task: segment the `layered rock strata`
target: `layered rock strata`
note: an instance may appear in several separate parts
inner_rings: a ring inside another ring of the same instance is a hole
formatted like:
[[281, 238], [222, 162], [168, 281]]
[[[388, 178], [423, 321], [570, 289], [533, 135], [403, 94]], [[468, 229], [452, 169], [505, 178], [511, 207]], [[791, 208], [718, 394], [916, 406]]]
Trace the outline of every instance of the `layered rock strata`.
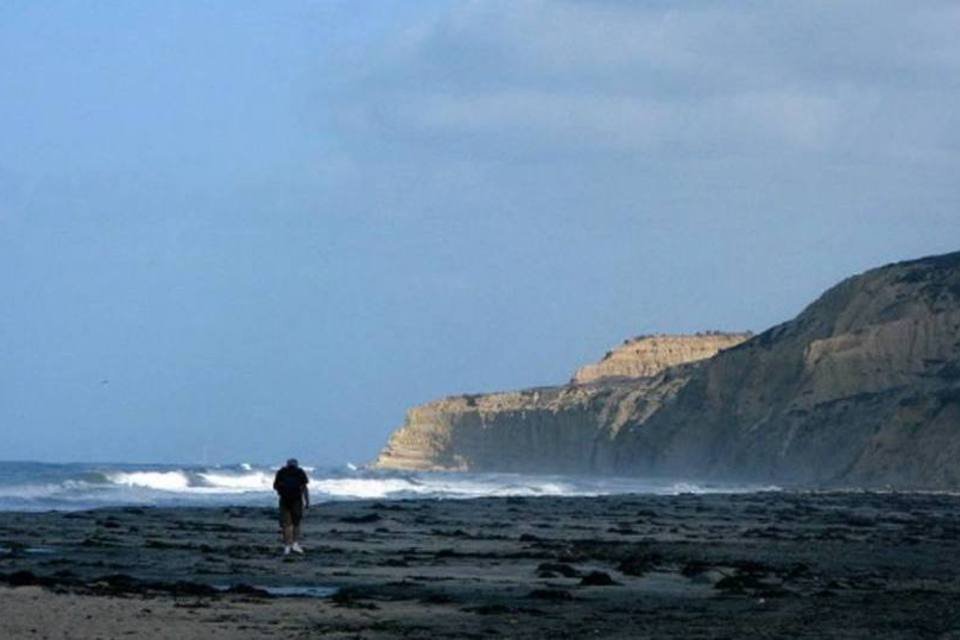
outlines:
[[592, 473], [612, 470], [615, 438], [625, 423], [651, 414], [687, 381], [688, 372], [680, 365], [712, 356], [723, 348], [746, 340], [748, 334], [714, 333], [689, 336], [649, 336], [630, 340], [592, 367], [579, 370], [569, 385], [499, 393], [454, 396], [415, 407], [408, 412], [405, 425], [394, 433], [375, 463], [376, 467], [415, 470], [452, 470], [549, 471], [561, 473]]
[[804, 485], [952, 489], [960, 487], [960, 321], [960, 252], [888, 266], [847, 280], [833, 288], [792, 321], [776, 327], [735, 348], [722, 353], [697, 368], [672, 403], [645, 420], [634, 420], [617, 434], [615, 472], [769, 481]]
[[622, 378], [648, 378], [656, 376], [669, 367], [710, 358], [722, 350], [738, 345], [751, 337], [751, 333], [733, 333], [712, 332], [695, 335], [665, 335], [643, 336], [628, 340], [616, 348], [608, 352], [600, 362], [583, 366], [574, 375], [570, 383], [585, 384]]
[[[394, 434], [376, 464], [386, 468], [499, 470], [503, 471], [634, 474], [696, 479], [740, 480], [804, 485], [960, 489], [960, 282], [960, 252], [887, 266], [851, 278], [834, 287], [794, 319], [699, 362], [650, 369], [594, 366], [574, 378], [588, 383], [508, 393], [450, 398], [410, 410], [405, 426]], [[655, 371], [656, 375], [627, 378], [619, 373]]]

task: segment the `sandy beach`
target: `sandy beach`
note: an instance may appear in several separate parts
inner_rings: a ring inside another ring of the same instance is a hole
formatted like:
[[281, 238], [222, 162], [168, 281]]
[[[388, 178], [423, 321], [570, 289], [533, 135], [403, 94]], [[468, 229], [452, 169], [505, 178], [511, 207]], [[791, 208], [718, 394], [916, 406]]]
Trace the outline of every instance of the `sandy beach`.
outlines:
[[307, 555], [282, 558], [273, 508], [117, 508], [78, 512], [0, 513], [0, 638], [315, 638], [665, 638], [849, 638], [960, 637], [960, 498], [945, 495], [784, 492], [735, 495], [623, 496], [588, 498], [493, 498], [472, 500], [320, 503], [309, 511], [304, 525]]

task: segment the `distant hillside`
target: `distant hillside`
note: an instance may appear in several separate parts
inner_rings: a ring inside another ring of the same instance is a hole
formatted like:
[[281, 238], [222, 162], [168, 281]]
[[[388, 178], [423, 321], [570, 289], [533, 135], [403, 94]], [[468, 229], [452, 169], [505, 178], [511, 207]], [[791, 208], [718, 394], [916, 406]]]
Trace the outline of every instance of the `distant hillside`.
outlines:
[[412, 409], [375, 464], [382, 467], [634, 474], [706, 479], [747, 480], [825, 486], [888, 486], [914, 488], [960, 488], [960, 287], [960, 252], [882, 267], [851, 278], [833, 288], [793, 320], [743, 342], [743, 335], [657, 336], [629, 341], [598, 364], [580, 369], [569, 386], [496, 394], [450, 398]]

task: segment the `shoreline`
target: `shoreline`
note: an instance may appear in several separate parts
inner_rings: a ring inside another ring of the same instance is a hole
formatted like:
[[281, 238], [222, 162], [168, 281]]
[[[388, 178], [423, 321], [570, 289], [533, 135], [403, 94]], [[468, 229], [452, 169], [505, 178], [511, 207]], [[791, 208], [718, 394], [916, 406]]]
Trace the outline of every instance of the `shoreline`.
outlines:
[[[768, 491], [755, 493], [488, 498], [326, 502], [311, 507], [304, 522], [306, 557], [282, 558], [275, 509], [255, 507], [119, 507], [67, 512], [0, 512], [0, 600], [0, 637], [114, 637], [130, 631], [149, 637], [305, 637], [418, 638], [511, 637], [749, 637], [767, 628], [777, 635], [848, 638], [957, 633], [960, 638], [960, 614], [951, 613], [960, 599], [960, 570], [942, 560], [960, 553], [960, 500], [950, 494]], [[270, 596], [259, 588], [328, 587], [339, 589], [333, 598]], [[56, 618], [66, 609], [77, 610], [69, 626]], [[27, 617], [37, 632], [18, 626]], [[178, 635], [155, 635], [174, 628]]]
[[[109, 468], [84, 463], [39, 465], [0, 462], [0, 511], [16, 512], [73, 511], [126, 506], [181, 507], [274, 506], [275, 496], [272, 485], [276, 467], [253, 466], [248, 464], [209, 467], [167, 466], [115, 463]], [[642, 494], [671, 495], [687, 492], [745, 492], [781, 488], [768, 483], [708, 481], [699, 482], [684, 478], [646, 478], [638, 476], [527, 474], [503, 472], [484, 472], [398, 471], [329, 467], [310, 471], [312, 493], [324, 501], [378, 499], [388, 500], [438, 498], [462, 499], [497, 496], [549, 497]]]

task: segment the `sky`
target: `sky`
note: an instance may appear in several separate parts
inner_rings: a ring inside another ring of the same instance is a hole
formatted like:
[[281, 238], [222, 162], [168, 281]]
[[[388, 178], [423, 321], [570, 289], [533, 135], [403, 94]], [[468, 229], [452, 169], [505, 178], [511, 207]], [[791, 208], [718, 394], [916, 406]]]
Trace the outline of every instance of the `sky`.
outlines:
[[601, 0], [406, 1], [393, 0], [142, 2], [4, 0], [0, 16], [0, 459], [154, 462], [272, 462], [293, 455], [319, 465], [369, 461], [410, 406], [447, 395], [562, 383], [577, 368], [633, 334], [721, 329], [758, 331], [793, 317], [825, 289], [849, 275], [893, 261], [960, 249], [960, 6], [956, 2], [794, 1], [697, 2]]

